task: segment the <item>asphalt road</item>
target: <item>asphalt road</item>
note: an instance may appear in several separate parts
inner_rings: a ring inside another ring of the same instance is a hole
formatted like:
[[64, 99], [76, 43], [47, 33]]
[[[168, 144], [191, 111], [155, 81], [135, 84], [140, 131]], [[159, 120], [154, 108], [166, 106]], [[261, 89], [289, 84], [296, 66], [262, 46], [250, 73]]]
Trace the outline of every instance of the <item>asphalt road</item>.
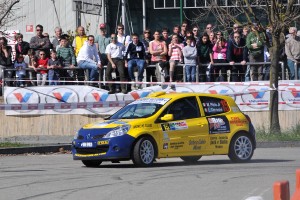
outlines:
[[252, 196], [260, 196], [265, 200], [269, 200], [273, 199], [273, 182], [280, 180], [288, 180], [290, 183], [290, 190], [292, 194], [295, 189], [295, 172], [297, 168], [300, 169], [300, 148], [296, 147], [294, 148], [261, 148], [257, 149], [251, 162], [244, 164], [239, 164], [231, 163], [227, 156], [220, 156], [204, 157], [197, 163], [193, 165], [187, 165], [178, 158], [162, 159], [157, 160], [157, 163], [151, 168], [135, 168], [130, 161], [118, 164], [104, 163], [98, 168], [87, 168], [79, 161], [73, 161], [70, 154], [33, 155], [5, 156], [0, 157], [0, 200], [55, 200], [62, 199], [66, 200], [101, 199], [119, 200], [150, 199], [157, 200], [162, 199], [183, 200], [243, 200]]

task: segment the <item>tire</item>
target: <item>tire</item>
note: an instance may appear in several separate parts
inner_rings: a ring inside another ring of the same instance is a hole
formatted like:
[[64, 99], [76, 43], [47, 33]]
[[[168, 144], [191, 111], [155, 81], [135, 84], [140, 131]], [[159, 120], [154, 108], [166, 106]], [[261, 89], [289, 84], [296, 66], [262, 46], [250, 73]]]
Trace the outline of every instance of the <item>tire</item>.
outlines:
[[101, 166], [99, 165], [103, 162], [100, 160], [82, 160], [82, 163], [87, 167], [96, 167]]
[[188, 163], [195, 163], [203, 156], [187, 156], [183, 157], [180, 157], [182, 160]]
[[242, 133], [235, 135], [232, 139], [230, 145], [229, 153], [228, 155], [231, 160], [231, 161], [240, 163], [249, 161], [252, 157], [254, 152], [254, 147], [252, 139], [248, 135], [244, 133]]
[[152, 139], [148, 137], [141, 137], [136, 143], [133, 149], [132, 158], [134, 164], [139, 167], [147, 167], [152, 165], [154, 160], [155, 160], [155, 147], [154, 143]]

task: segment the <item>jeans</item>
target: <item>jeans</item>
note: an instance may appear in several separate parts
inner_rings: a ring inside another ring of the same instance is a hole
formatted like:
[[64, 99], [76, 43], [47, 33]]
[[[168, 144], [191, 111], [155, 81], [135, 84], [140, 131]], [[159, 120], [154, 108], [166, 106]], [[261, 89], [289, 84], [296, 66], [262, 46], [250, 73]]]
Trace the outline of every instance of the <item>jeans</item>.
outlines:
[[[296, 76], [295, 78], [296, 71], [295, 73], [295, 62], [289, 59], [287, 61], [288, 67], [290, 71], [290, 76], [289, 80], [295, 80]], [[298, 69], [300, 66], [299, 62], [297, 65], [298, 67], [297, 66], [298, 71], [297, 74], [298, 72], [297, 76], [298, 76], [297, 78], [299, 81], [300, 77], [300, 69]]]
[[137, 66], [138, 70], [138, 81], [142, 81], [143, 79], [144, 68], [145, 64], [145, 60], [141, 59], [132, 59], [128, 61], [128, 70], [129, 76], [131, 80], [131, 81], [135, 81], [134, 72], [133, 68], [135, 67], [133, 66]]
[[187, 82], [196, 82], [196, 65], [185, 65], [186, 81]]
[[50, 70], [49, 69], [48, 74], [49, 85], [58, 85], [59, 75], [60, 74], [56, 71], [54, 70]]
[[37, 84], [38, 86], [42, 86], [46, 85], [47, 73], [41, 74], [42, 73], [38, 73], [36, 74], [37, 80]]
[[78, 66], [82, 69], [88, 69], [90, 72], [89, 77], [89, 81], [93, 81], [97, 80], [98, 72], [98, 67], [96, 63], [85, 61], [79, 61]]

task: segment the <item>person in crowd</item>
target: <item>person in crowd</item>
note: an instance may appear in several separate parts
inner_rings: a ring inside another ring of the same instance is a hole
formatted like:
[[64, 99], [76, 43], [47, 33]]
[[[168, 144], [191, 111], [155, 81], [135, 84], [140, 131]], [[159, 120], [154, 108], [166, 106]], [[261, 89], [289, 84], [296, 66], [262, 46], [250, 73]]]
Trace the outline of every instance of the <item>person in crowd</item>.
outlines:
[[117, 34], [118, 42], [122, 43], [126, 48], [131, 41], [131, 39], [130, 35], [126, 35], [124, 32], [124, 25], [122, 24], [118, 24], [117, 27]]
[[169, 36], [169, 29], [167, 28], [163, 28], [162, 31], [162, 35], [161, 39], [166, 42], [167, 48], [168, 46], [171, 42], [171, 38]]
[[[12, 47], [7, 44], [8, 42], [6, 38], [4, 37], [0, 37], [0, 81], [4, 82], [2, 80], [4, 77], [8, 79], [12, 78], [13, 74], [13, 71], [9, 70], [10, 71], [4, 71], [4, 69], [8, 69], [12, 68], [12, 59], [11, 61], [12, 55]], [[5, 81], [5, 83], [7, 86], [11, 86], [12, 84], [13, 83], [9, 80], [10, 81]]]
[[151, 76], [152, 78], [152, 82], [156, 82], [155, 70], [156, 69], [152, 67], [148, 67], [151, 61], [151, 55], [149, 49], [149, 44], [151, 40], [153, 40], [152, 36], [151, 35], [151, 30], [148, 28], [147, 27], [144, 31], [143, 39], [140, 41], [144, 44], [146, 55], [145, 59], [147, 67], [146, 68], [146, 76], [147, 74], [146, 80], [147, 82], [151, 82]]
[[167, 55], [168, 51], [166, 43], [166, 41], [162, 40], [160, 37], [160, 32], [157, 30], [156, 30], [153, 35], [154, 39], [149, 44], [149, 51], [151, 55], [151, 64], [154, 65], [159, 64], [158, 67], [160, 68], [156, 68], [156, 76], [157, 78], [163, 74], [166, 82], [169, 78], [169, 73], [167, 61]]
[[193, 26], [192, 31], [194, 35], [194, 38], [196, 42], [196, 45], [199, 41], [199, 30], [198, 26]]
[[215, 33], [213, 32], [211, 32], [207, 35], [209, 35], [209, 40], [212, 45], [215, 45], [217, 39]]
[[209, 36], [212, 31], [213, 33], [213, 25], [211, 24], [207, 24], [206, 27], [207, 28], [203, 31], [206, 32]]
[[191, 45], [194, 40], [194, 38], [192, 37], [187, 37], [186, 39], [186, 43], [187, 45], [183, 48], [182, 52], [184, 57], [185, 69], [186, 78], [186, 82], [196, 82], [196, 74], [197, 56], [197, 49], [196, 47]]
[[75, 76], [74, 69], [76, 62], [76, 58], [73, 50], [71, 46], [68, 45], [68, 41], [66, 37], [62, 36], [61, 35], [60, 41], [60, 45], [58, 45], [57, 54], [58, 59], [61, 61], [62, 68], [68, 67], [73, 69], [63, 70], [65, 69], [59, 70], [59, 76], [61, 79], [74, 81], [75, 80]]
[[250, 29], [248, 25], [245, 25], [243, 28], [243, 29], [242, 33], [241, 38], [244, 38], [246, 40], [247, 37], [250, 31]]
[[37, 79], [37, 85], [40, 86], [44, 86], [46, 85], [47, 75], [47, 70], [48, 62], [49, 58], [46, 57], [46, 52], [44, 50], [40, 50], [39, 52], [39, 56], [37, 62], [37, 67], [35, 68]]
[[[77, 61], [79, 68], [84, 69], [88, 69], [90, 72], [89, 77], [89, 81], [96, 81], [98, 76], [98, 69], [101, 69], [102, 67], [101, 62], [96, 45], [94, 43], [94, 37], [93, 35], [89, 35], [88, 37], [87, 35], [87, 43], [86, 41], [80, 50], [79, 50], [77, 58]], [[92, 83], [91, 85], [97, 85]]]
[[[255, 23], [254, 22], [251, 29], [253, 30], [248, 34], [248, 35], [246, 39], [246, 45], [249, 50], [249, 59], [250, 63], [263, 62], [264, 62], [264, 47], [266, 42], [266, 38], [265, 35], [261, 30], [259, 26]], [[259, 64], [261, 65], [250, 65], [250, 76], [252, 81], [262, 81], [263, 79], [263, 64]]]
[[178, 25], [174, 25], [173, 28], [173, 33], [168, 37], [172, 39], [173, 35], [176, 35], [178, 39], [178, 42], [181, 43], [184, 41], [184, 36], [180, 35], [180, 30], [181, 32], [180, 28], [180, 25], [176, 24]]
[[36, 75], [37, 62], [38, 58], [35, 54], [34, 50], [33, 49], [29, 49], [27, 56], [28, 54], [28, 67], [32, 69], [34, 69], [29, 71], [29, 77], [31, 86], [35, 86], [37, 85], [35, 81], [33, 80], [37, 80]]
[[23, 40], [23, 34], [19, 33], [18, 32], [15, 36], [15, 41], [16, 39], [17, 44], [15, 44], [16, 59], [17, 57], [18, 59], [19, 55], [23, 55], [23, 60], [24, 58], [24, 56], [27, 55], [28, 51], [30, 48], [29, 43], [24, 41]]
[[[227, 60], [231, 66], [231, 81], [236, 82], [243, 82], [244, 80], [246, 68], [246, 63], [248, 59], [248, 50], [246, 46], [246, 42], [245, 39], [241, 38], [241, 34], [239, 32], [235, 32], [233, 35], [233, 40], [229, 40], [228, 44], [227, 55]], [[237, 63], [243, 64], [242, 65], [233, 65]]]
[[[212, 69], [213, 77], [213, 81], [220, 82], [228, 81], [227, 80], [227, 71], [228, 67], [225, 65], [217, 65], [217, 63], [227, 63], [227, 59], [226, 61], [227, 55], [226, 56], [227, 48], [227, 42], [224, 38], [223, 33], [220, 31], [219, 31], [215, 34], [217, 35], [217, 39], [212, 49], [213, 51], [213, 62], [215, 65], [214, 64]], [[221, 75], [220, 73], [221, 71]]]
[[[130, 79], [133, 82], [135, 82], [134, 71], [133, 67], [137, 66], [138, 70], [138, 81], [141, 82], [142, 82], [145, 65], [145, 55], [146, 55], [144, 46], [142, 42], [140, 42], [137, 34], [133, 33], [131, 36], [132, 42], [127, 46], [125, 56], [126, 60], [125, 61], [125, 66], [128, 67], [128, 71]], [[137, 88], [140, 89], [142, 88], [142, 84], [138, 84], [136, 88], [135, 83], [132, 83], [132, 90], [137, 89]]]
[[186, 33], [188, 29], [189, 31], [188, 26], [188, 25], [187, 21], [183, 21], [181, 25], [181, 28], [179, 33], [179, 37], [184, 39], [182, 41], [181, 43], [184, 41], [187, 36]]
[[[110, 40], [111, 42], [106, 48], [106, 52], [108, 60], [108, 62], [105, 75], [107, 81], [112, 81], [112, 72], [118, 72], [120, 77], [120, 81], [126, 81], [125, 72], [125, 65], [123, 57], [123, 53], [125, 50], [125, 46], [121, 43], [117, 41], [117, 36], [114, 32], [113, 34], [112, 32]], [[108, 83], [109, 90], [109, 94], [111, 94], [115, 93], [116, 89], [117, 88], [114, 88], [112, 83]], [[121, 91], [124, 95], [125, 94], [127, 93], [126, 86], [125, 84], [121, 84]]]
[[241, 31], [239, 24], [236, 24], [236, 22], [233, 26], [231, 34], [229, 36], [229, 40], [234, 40], [234, 35], [235, 33], [239, 33], [240, 35]]
[[184, 46], [182, 43], [179, 43], [178, 35], [174, 34], [172, 36], [172, 40], [170, 44], [169, 45], [168, 50], [168, 54], [170, 57], [169, 63], [170, 65], [170, 72], [169, 70], [170, 76], [170, 82], [172, 82], [175, 80], [174, 77], [175, 71], [178, 79], [180, 80], [179, 76], [180, 72], [180, 70], [178, 69], [175, 70], [176, 65], [182, 62], [182, 50]]
[[62, 67], [62, 65], [60, 60], [59, 58], [58, 60], [57, 53], [53, 48], [50, 53], [50, 59], [49, 59], [47, 64], [48, 74], [49, 85], [57, 85], [59, 84], [58, 81], [60, 77], [60, 70]]
[[74, 39], [72, 45], [74, 49], [75, 56], [77, 57], [82, 46], [84, 45], [88, 38], [86, 35], [85, 30], [83, 26], [79, 26], [77, 29], [75, 38]]
[[106, 48], [110, 43], [110, 38], [105, 34], [107, 34], [106, 25], [107, 24], [103, 23], [99, 25], [100, 30], [100, 34], [95, 37], [95, 43], [100, 54], [100, 57], [102, 66], [104, 66], [108, 64], [107, 54], [105, 53], [106, 49]]
[[[287, 62], [290, 73], [290, 80], [295, 80], [296, 75], [295, 75], [297, 72], [298, 80], [300, 79], [300, 37], [298, 36], [297, 35], [297, 31], [296, 27], [290, 27], [289, 29], [290, 37], [286, 40], [285, 45], [285, 51], [287, 58]], [[298, 71], [299, 72], [295, 71], [295, 63], [297, 63], [297, 67]]]
[[26, 71], [27, 65], [24, 60], [24, 56], [22, 54], [18, 54], [18, 56], [15, 61], [14, 63], [14, 67], [16, 70], [16, 76], [18, 81], [17, 82], [17, 86], [19, 87], [23, 87], [25, 86], [24, 81], [24, 79], [26, 75]]
[[46, 57], [49, 57], [50, 55], [51, 43], [48, 37], [44, 36], [43, 33], [43, 26], [39, 24], [36, 27], [36, 36], [33, 36], [30, 41], [30, 48], [35, 50], [35, 51], [36, 56], [39, 56], [39, 51], [43, 50], [46, 55]]
[[199, 67], [199, 81], [202, 82], [210, 82], [212, 81], [211, 76], [211, 65], [209, 64], [213, 63], [212, 50], [212, 45], [209, 39], [209, 37], [207, 33], [204, 33], [197, 44], [197, 52]]
[[186, 33], [186, 37], [184, 39], [184, 43], [183, 41], [184, 46], [188, 46], [187, 45], [186, 41], [188, 37], [189, 38], [191, 39], [191, 44], [190, 45], [194, 47], [196, 46], [196, 42], [193, 32], [191, 30], [187, 30]]
[[54, 31], [55, 31], [55, 35], [53, 40], [52, 41], [52, 46], [54, 50], [56, 50], [58, 45], [60, 44], [60, 38], [62, 34], [62, 29], [60, 27], [56, 27]]
[[[243, 28], [242, 35], [241, 33], [241, 38], [243, 38], [246, 42], [247, 37], [249, 33], [250, 29], [248, 25], [245, 25]], [[251, 80], [250, 75], [250, 65], [247, 65], [245, 73], [245, 82], [249, 82]], [[249, 59], [249, 53], [248, 55], [248, 61]]]

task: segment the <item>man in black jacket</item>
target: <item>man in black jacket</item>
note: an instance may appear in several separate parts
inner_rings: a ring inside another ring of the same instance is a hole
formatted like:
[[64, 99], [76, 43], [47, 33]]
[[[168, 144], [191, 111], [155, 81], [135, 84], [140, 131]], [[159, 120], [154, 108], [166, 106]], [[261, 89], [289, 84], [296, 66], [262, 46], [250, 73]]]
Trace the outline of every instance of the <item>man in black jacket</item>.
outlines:
[[21, 33], [17, 33], [15, 36], [15, 38], [17, 42], [16, 46], [15, 44], [16, 58], [20, 57], [18, 56], [20, 55], [27, 55], [28, 51], [30, 48], [30, 46], [28, 42], [23, 41], [23, 35]]
[[[132, 38], [132, 42], [128, 45], [126, 50], [125, 53], [125, 67], [128, 67], [128, 70], [129, 76], [132, 82], [136, 81], [135, 80], [134, 73], [134, 66], [137, 66], [138, 70], [138, 81], [141, 82], [142, 82], [145, 65], [145, 48], [142, 42], [140, 42], [137, 34], [133, 33], [131, 36]], [[133, 82], [132, 89], [136, 89], [134, 84]], [[138, 88], [141, 89], [141, 84], [138, 84]]]
[[[5, 78], [11, 78], [12, 76], [13, 71], [5, 71], [4, 76], [3, 73], [4, 69], [10, 68], [12, 67], [12, 63], [11, 56], [12, 50], [11, 46], [8, 46], [7, 43], [7, 39], [4, 37], [0, 37], [0, 81], [2, 81], [2, 79], [5, 75]], [[9, 86], [12, 85], [9, 81], [5, 83]]]
[[[227, 54], [227, 59], [229, 63], [232, 67], [231, 68], [231, 81], [234, 82], [244, 81], [245, 74], [246, 68], [248, 66], [245, 65], [248, 59], [248, 50], [246, 46], [246, 42], [245, 39], [241, 38], [241, 37], [240, 33], [236, 32], [233, 35], [233, 39], [228, 41]], [[243, 65], [233, 65], [236, 63], [240, 63]]]

